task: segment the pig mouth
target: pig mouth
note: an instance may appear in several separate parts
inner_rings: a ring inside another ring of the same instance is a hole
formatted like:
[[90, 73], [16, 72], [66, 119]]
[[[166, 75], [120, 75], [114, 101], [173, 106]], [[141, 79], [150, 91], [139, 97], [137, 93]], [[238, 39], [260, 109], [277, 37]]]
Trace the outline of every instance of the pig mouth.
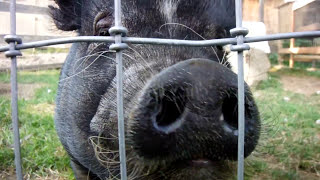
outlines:
[[176, 167], [185, 168], [189, 167], [202, 168], [209, 168], [213, 166], [215, 166], [217, 161], [209, 159], [210, 158], [196, 158], [195, 156], [195, 158], [180, 160], [175, 161], [171, 163], [171, 166]]
[[223, 161], [219, 161], [211, 160], [207, 158], [194, 158], [196, 159], [186, 160], [188, 159], [184, 160], [178, 161], [172, 164], [171, 166], [177, 168], [177, 167], [181, 169], [187, 169], [191, 168], [198, 169], [210, 169], [214, 168], [218, 166], [221, 166], [222, 162]]
[[214, 162], [208, 159], [193, 159], [195, 160], [188, 161], [188, 164], [192, 166], [201, 167], [213, 166], [212, 165], [213, 163]]
[[180, 180], [191, 179], [195, 180], [202, 179], [224, 179], [234, 173], [234, 169], [232, 168], [234, 163], [227, 161], [216, 161], [205, 158], [198, 158], [194, 159], [179, 160], [169, 163], [164, 166], [159, 166], [156, 168], [150, 168], [154, 170], [149, 172], [150, 167], [144, 167], [149, 170], [147, 172], [141, 179], [158, 179], [156, 178], [165, 179], [170, 179]]

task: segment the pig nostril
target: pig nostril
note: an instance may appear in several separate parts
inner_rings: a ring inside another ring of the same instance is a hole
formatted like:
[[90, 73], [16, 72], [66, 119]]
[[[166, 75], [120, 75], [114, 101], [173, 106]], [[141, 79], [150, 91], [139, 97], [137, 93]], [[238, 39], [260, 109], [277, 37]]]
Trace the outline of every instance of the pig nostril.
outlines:
[[[220, 118], [220, 121], [224, 122], [223, 127], [227, 132], [233, 132], [233, 134], [237, 135], [238, 133], [238, 100], [235, 94], [230, 96], [224, 99], [224, 101], [222, 105], [222, 114]], [[246, 101], [245, 103], [245, 118], [248, 119], [252, 119], [252, 111], [250, 108], [248, 103]], [[250, 126], [251, 125], [246, 123], [245, 127], [247, 132], [247, 130], [253, 128]]]
[[230, 130], [237, 130], [238, 128], [238, 111], [237, 100], [236, 96], [231, 96], [224, 99], [222, 106], [222, 114], [220, 118], [220, 120], [224, 121]]
[[161, 104], [159, 112], [156, 117], [156, 123], [160, 126], [167, 126], [174, 122], [178, 119], [182, 112], [181, 111], [175, 102], [168, 100], [170, 99], [164, 98]]
[[163, 132], [168, 133], [172, 132], [179, 127], [182, 123], [183, 119], [182, 114], [184, 113], [185, 109], [185, 100], [184, 96], [185, 94], [183, 90], [179, 89], [175, 91], [167, 91], [163, 93], [162, 99], [159, 100], [160, 105], [159, 103], [158, 109], [154, 118], [153, 117], [153, 122], [156, 129]]

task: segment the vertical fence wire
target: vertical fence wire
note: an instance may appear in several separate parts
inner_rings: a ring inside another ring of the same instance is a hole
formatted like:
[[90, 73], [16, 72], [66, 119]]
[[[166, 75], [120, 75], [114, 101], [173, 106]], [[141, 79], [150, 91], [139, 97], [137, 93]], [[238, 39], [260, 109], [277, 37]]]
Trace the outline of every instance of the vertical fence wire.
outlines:
[[[245, 130], [244, 124], [245, 126], [244, 119], [244, 82], [243, 61], [243, 51], [239, 51], [237, 52], [238, 56], [238, 167], [237, 172], [238, 180], [243, 180], [244, 168], [244, 128]], [[242, 26], [242, 0], [236, 0], [236, 28], [241, 28]], [[238, 35], [237, 38], [237, 44], [239, 45], [243, 44], [244, 40], [242, 35]]]
[[259, 18], [260, 22], [264, 22], [264, 0], [259, 0]]
[[[17, 95], [18, 90], [17, 85], [17, 60], [16, 55], [12, 55], [11, 58], [11, 74], [10, 78], [11, 82], [11, 99], [12, 119], [14, 135], [14, 145], [15, 161], [17, 180], [22, 180], [23, 177], [22, 172], [21, 161], [20, 140], [19, 126], [18, 113], [18, 99]], [[10, 5], [10, 34], [12, 37], [16, 35], [16, 0], [11, 0]], [[9, 52], [14, 52], [15, 48], [16, 42], [12, 41], [10, 43], [10, 48]]]
[[[115, 27], [109, 29], [115, 33], [109, 33], [115, 35], [115, 45], [112, 49], [116, 50], [116, 57], [117, 65], [116, 69], [117, 73], [117, 101], [118, 123], [119, 150], [120, 158], [120, 168], [121, 180], [127, 180], [125, 138], [124, 118], [123, 111], [123, 69], [122, 54], [121, 50], [126, 48], [126, 44], [122, 44], [122, 35], [126, 34], [126, 29], [122, 27], [121, 18], [122, 14], [121, 9], [121, 0], [114, 0], [115, 12]], [[249, 43], [250, 38], [244, 39], [245, 33], [242, 27], [242, 0], [236, 0], [235, 2], [236, 24], [235, 33], [237, 37], [237, 46], [233, 51], [237, 51], [238, 61], [238, 168], [237, 172], [238, 180], [244, 180], [244, 130], [245, 130], [244, 87], [243, 52], [247, 48], [244, 43], [246, 39]], [[11, 97], [12, 119], [14, 135], [14, 140], [15, 162], [17, 178], [19, 180], [23, 179], [21, 163], [20, 141], [18, 115], [18, 111], [17, 64], [17, 60], [16, 56], [20, 54], [20, 52], [16, 50], [16, 43], [20, 41], [16, 34], [16, 0], [10, 0], [10, 8], [11, 28], [9, 37], [7, 39], [10, 44], [7, 57], [11, 57]], [[295, 33], [288, 33], [288, 35], [275, 35], [274, 39], [284, 39], [288, 36], [293, 37]], [[272, 37], [264, 36], [267, 38], [262, 38], [255, 40], [250, 40], [254, 42], [266, 40], [273, 40]], [[319, 31], [311, 32], [309, 34], [316, 37], [319, 36]], [[304, 34], [300, 35], [308, 37], [308, 32]], [[260, 0], [260, 4], [263, 4], [264, 0]], [[260, 20], [264, 16], [260, 14]], [[156, 40], [152, 43], [156, 44]], [[180, 42], [175, 44], [182, 43]]]
[[[120, 49], [116, 54], [117, 68], [116, 66], [117, 86], [117, 102], [118, 124], [118, 132], [119, 144], [120, 164], [120, 168], [121, 180], [127, 180], [126, 161], [125, 140], [125, 134], [123, 108], [123, 70], [122, 53]], [[121, 7], [121, 0], [116, 0], [114, 1], [115, 5], [115, 27], [122, 27], [121, 16], [122, 16]], [[118, 34], [115, 34], [115, 44], [121, 44], [122, 33]]]

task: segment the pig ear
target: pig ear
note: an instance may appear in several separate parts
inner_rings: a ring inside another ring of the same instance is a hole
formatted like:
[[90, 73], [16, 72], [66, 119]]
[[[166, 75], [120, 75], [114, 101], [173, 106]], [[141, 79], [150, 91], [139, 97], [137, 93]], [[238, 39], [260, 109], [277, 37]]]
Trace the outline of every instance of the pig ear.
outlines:
[[57, 28], [64, 31], [70, 31], [80, 29], [81, 25], [81, 2], [78, 0], [54, 0], [58, 7], [49, 6], [49, 11], [52, 18]]

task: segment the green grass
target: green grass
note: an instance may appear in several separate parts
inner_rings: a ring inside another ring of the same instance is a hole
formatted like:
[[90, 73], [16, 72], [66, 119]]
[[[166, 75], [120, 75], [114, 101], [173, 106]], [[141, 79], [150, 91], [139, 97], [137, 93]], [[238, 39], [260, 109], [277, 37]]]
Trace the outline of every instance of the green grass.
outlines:
[[[320, 117], [320, 95], [307, 96], [286, 91], [284, 91], [279, 79], [283, 75], [307, 76], [311, 74], [309, 72], [300, 70], [299, 71], [286, 69], [275, 73], [271, 73], [268, 80], [261, 82], [254, 91], [263, 122], [263, 130], [260, 142], [256, 152], [249, 158], [246, 170], [246, 174], [249, 179], [255, 179], [259, 178], [264, 179], [319, 179], [316, 174], [320, 172], [320, 140], [319, 138], [320, 126], [315, 123]], [[317, 73], [311, 75], [319, 77]], [[285, 100], [285, 97], [289, 98], [289, 101]]]
[[[59, 71], [55, 70], [49, 71], [27, 72], [20, 72], [18, 75], [18, 82], [24, 84], [41, 84], [40, 88], [36, 89], [33, 98], [29, 100], [21, 99], [18, 100], [19, 110], [20, 133], [21, 139], [21, 151], [24, 174], [29, 174], [32, 178], [36, 175], [45, 176], [50, 174], [51, 170], [57, 173], [61, 177], [67, 179], [71, 179], [73, 178], [69, 163], [69, 159], [60, 142], [55, 131], [53, 118], [54, 102], [58, 83]], [[14, 168], [14, 153], [12, 148], [13, 144], [13, 140], [11, 118], [10, 101], [8, 97], [0, 97], [0, 149], [0, 171], [12, 171]], [[0, 75], [0, 83], [8, 82], [9, 75], [4, 73]]]
[[[320, 95], [307, 96], [286, 91], [285, 92], [279, 78], [284, 75], [320, 77], [319, 72], [309, 72], [299, 69], [284, 69], [269, 74], [269, 79], [260, 83], [253, 91], [260, 111], [263, 124], [261, 139], [257, 148], [253, 153], [246, 161], [245, 174], [246, 179], [319, 179], [316, 174], [320, 172], [320, 125], [316, 125], [315, 121], [320, 119]], [[54, 101], [57, 87], [59, 72], [55, 70], [50, 71], [28, 72], [19, 72], [18, 79], [19, 83], [40, 84], [42, 85], [36, 90], [33, 98], [28, 100], [20, 99], [19, 106], [20, 128], [22, 143], [23, 171], [31, 176], [39, 175], [44, 177], [48, 175], [50, 170], [57, 172], [60, 177], [67, 179], [73, 179], [68, 158], [59, 141], [54, 129], [53, 116]], [[8, 171], [14, 169], [14, 156], [12, 146], [13, 142], [11, 129], [10, 102], [9, 97], [0, 97], [0, 171]], [[9, 82], [9, 78], [8, 74], [0, 74], [0, 83]], [[285, 97], [291, 98], [286, 102]]]
[[[51, 71], [38, 71], [34, 72], [30, 71], [21, 71], [19, 72], [17, 77], [18, 83], [22, 83], [25, 84], [30, 83], [28, 84], [37, 83], [42, 83], [53, 84], [57, 84], [58, 80], [59, 72], [58, 70], [53, 70]], [[0, 73], [0, 82], [5, 83], [9, 83], [10, 81], [10, 74], [8, 73]]]

